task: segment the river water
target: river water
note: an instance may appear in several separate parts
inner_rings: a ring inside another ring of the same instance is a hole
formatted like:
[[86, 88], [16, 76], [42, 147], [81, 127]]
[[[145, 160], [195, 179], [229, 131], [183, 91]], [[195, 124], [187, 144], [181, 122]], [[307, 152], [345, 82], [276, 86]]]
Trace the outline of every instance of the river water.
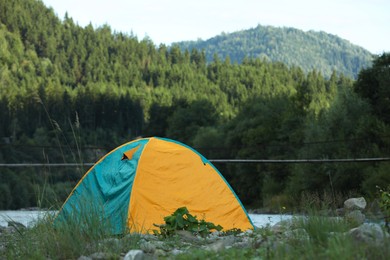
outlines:
[[[49, 212], [45, 211], [36, 211], [18, 210], [16, 211], [0, 211], [0, 226], [4, 226], [4, 227], [8, 225], [8, 221], [15, 221], [23, 224], [24, 225], [29, 227], [33, 225], [39, 218], [43, 218]], [[291, 215], [286, 215], [254, 214], [249, 214], [249, 216], [255, 226], [260, 227], [266, 226], [268, 224], [272, 226], [273, 225], [282, 220], [286, 220], [291, 218]]]

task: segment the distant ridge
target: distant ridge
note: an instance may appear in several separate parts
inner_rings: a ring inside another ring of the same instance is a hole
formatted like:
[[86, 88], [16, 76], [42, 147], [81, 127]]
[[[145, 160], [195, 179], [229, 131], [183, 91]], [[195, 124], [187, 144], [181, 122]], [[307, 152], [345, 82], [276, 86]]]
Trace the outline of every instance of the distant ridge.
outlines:
[[230, 33], [223, 33], [207, 40], [187, 41], [174, 43], [171, 45], [177, 45], [183, 50], [187, 49], [191, 50], [194, 48], [205, 51], [207, 61], [212, 61], [216, 53], [220, 59], [225, 59], [228, 55], [232, 63], [233, 62], [241, 63], [245, 58], [261, 58], [284, 63], [290, 66], [297, 66], [302, 68], [306, 73], [314, 69], [322, 73], [325, 77], [329, 77], [333, 71], [355, 78], [361, 69], [371, 66], [373, 56], [370, 52], [339, 37], [325, 32], [308, 31], [306, 32], [298, 29], [287, 27], [282, 27], [264, 26], [258, 25], [257, 27]]

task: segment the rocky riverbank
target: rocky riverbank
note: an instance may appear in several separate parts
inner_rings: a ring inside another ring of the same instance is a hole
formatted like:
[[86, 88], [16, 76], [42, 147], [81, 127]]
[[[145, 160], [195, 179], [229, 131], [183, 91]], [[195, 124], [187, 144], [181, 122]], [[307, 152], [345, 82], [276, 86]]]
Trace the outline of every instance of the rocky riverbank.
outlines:
[[[280, 248], [284, 250], [291, 250], [299, 244], [304, 244], [317, 239], [313, 233], [309, 222], [314, 220], [309, 217], [300, 216], [271, 225], [244, 232], [214, 232], [205, 237], [182, 230], [178, 230], [172, 237], [164, 238], [160, 236], [153, 235], [129, 234], [122, 237], [112, 237], [91, 243], [85, 252], [93, 252], [86, 255], [82, 254], [77, 258], [81, 260], [98, 259], [140, 259], [173, 258], [187, 255], [191, 255], [195, 252], [204, 252], [212, 254], [219, 254], [228, 250], [256, 250], [260, 252], [271, 252]], [[336, 225], [340, 222], [348, 223], [351, 228], [347, 230], [328, 230], [324, 237], [348, 238], [357, 244], [378, 248], [389, 245], [390, 236], [382, 224], [366, 222], [364, 211], [367, 204], [364, 198], [353, 198], [345, 201], [344, 208], [338, 210], [339, 216], [331, 217], [318, 217]], [[20, 223], [9, 221], [8, 227], [0, 227], [0, 256], [6, 253], [7, 247], [12, 243], [10, 239], [20, 239], [26, 228]], [[113, 253], [111, 248], [121, 248], [120, 253]]]

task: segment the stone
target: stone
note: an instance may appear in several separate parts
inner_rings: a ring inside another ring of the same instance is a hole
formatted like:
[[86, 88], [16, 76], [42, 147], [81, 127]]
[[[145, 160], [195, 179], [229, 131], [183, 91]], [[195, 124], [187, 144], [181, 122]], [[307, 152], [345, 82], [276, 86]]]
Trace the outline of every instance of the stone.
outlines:
[[213, 231], [215, 232], [211, 232], [207, 237], [207, 238], [212, 239], [217, 238], [223, 233], [219, 231]]
[[365, 215], [359, 210], [353, 210], [345, 215], [345, 217], [348, 221], [357, 225], [358, 226], [359, 226], [364, 223], [365, 219]]
[[153, 254], [157, 257], [163, 257], [167, 256], [167, 252], [162, 249], [156, 249], [155, 253]]
[[155, 245], [156, 249], [161, 249], [167, 251], [171, 250], [170, 249], [168, 245], [162, 241], [153, 241], [152, 243]]
[[245, 240], [247, 241], [242, 241], [234, 243], [233, 246], [235, 248], [251, 248], [253, 244], [252, 241]]
[[292, 230], [295, 225], [294, 221], [296, 220], [294, 219], [289, 219], [287, 220], [283, 220], [278, 222], [274, 225], [271, 227], [271, 231], [276, 234], [279, 234], [285, 232], [287, 230]]
[[176, 256], [180, 254], [184, 253], [184, 251], [177, 249], [173, 249], [171, 252], [171, 254]]
[[249, 236], [253, 234], [253, 230], [251, 229], [249, 229], [244, 232], [239, 233], [237, 236], [242, 237]]
[[279, 234], [285, 232], [288, 228], [288, 223], [283, 222], [279, 222], [277, 223], [271, 227], [271, 231], [276, 234]]
[[92, 258], [90, 257], [85, 256], [81, 256], [76, 260], [92, 260]]
[[244, 237], [242, 237], [241, 240], [242, 242], [246, 242], [253, 243], [253, 241], [256, 239], [254, 237], [246, 236]]
[[148, 241], [142, 241], [139, 245], [141, 250], [146, 253], [154, 253], [156, 249], [156, 246], [152, 243]]
[[144, 233], [143, 238], [149, 241], [157, 241], [158, 239], [158, 237], [154, 235], [149, 234], [145, 234]]
[[189, 242], [198, 240], [198, 239], [192, 232], [185, 230], [176, 230], [175, 233], [177, 235], [182, 239], [185, 241]]
[[225, 245], [224, 241], [220, 240], [218, 241], [217, 241], [207, 246], [206, 245], [206, 250], [217, 252], [219, 252], [223, 250], [224, 248], [225, 250]]
[[365, 201], [364, 197], [360, 197], [358, 198], [351, 198], [345, 201], [344, 204], [344, 208], [349, 211], [354, 210], [363, 210], [366, 208], [367, 204], [366, 199]]
[[225, 236], [227, 237], [223, 237], [219, 240], [211, 244], [206, 246], [206, 250], [217, 252], [219, 252], [223, 250], [232, 246], [235, 242], [235, 237], [233, 236]]
[[106, 253], [102, 252], [97, 252], [92, 254], [88, 257], [94, 260], [100, 260], [109, 259], [113, 256]]
[[145, 258], [145, 255], [143, 251], [141, 250], [135, 249], [137, 250], [131, 250], [127, 252], [123, 259], [124, 260], [141, 260]]
[[374, 223], [364, 223], [364, 224], [356, 228], [354, 228], [347, 232], [347, 234], [348, 234], [354, 238], [357, 242], [368, 243], [381, 244], [384, 242], [385, 238], [387, 239], [390, 237], [388, 233], [378, 224]]
[[287, 239], [288, 240], [295, 240], [303, 242], [311, 240], [310, 239], [310, 237], [306, 230], [302, 228], [297, 228], [299, 229], [295, 229], [287, 231], [284, 234], [283, 232], [283, 237]]
[[109, 238], [105, 239], [99, 242], [100, 247], [101, 246], [105, 245], [107, 247], [111, 247], [109, 248], [115, 247], [119, 247], [119, 246], [121, 242], [118, 238]]

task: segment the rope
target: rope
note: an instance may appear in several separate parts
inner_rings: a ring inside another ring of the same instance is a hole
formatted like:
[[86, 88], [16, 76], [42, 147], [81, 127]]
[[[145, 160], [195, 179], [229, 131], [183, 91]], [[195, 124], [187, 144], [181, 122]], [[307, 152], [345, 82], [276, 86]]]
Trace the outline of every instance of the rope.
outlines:
[[[261, 159], [211, 159], [208, 161], [215, 163], [269, 163], [267, 164], [280, 163], [286, 164], [295, 163], [350, 163], [373, 162], [377, 162], [390, 161], [390, 158], [355, 158], [353, 159], [292, 159], [283, 160]], [[0, 167], [73, 167], [92, 166], [96, 163], [0, 163]]]

